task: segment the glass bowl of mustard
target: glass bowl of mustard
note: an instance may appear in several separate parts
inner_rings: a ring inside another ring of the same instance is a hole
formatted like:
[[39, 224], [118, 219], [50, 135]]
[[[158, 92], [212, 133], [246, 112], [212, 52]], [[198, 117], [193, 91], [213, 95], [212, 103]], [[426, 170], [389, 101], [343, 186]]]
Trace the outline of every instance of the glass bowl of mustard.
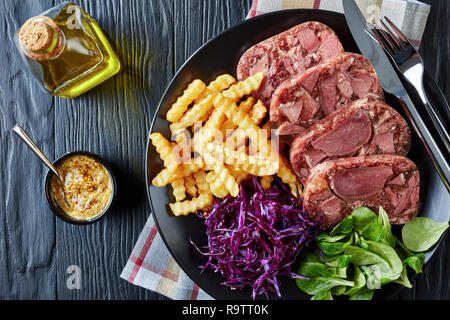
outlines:
[[[99, 220], [107, 214], [112, 208], [115, 198], [117, 188], [115, 178], [110, 168], [102, 158], [92, 153], [85, 151], [76, 151], [65, 154], [53, 163], [60, 174], [64, 184], [64, 191], [60, 182], [52, 172], [48, 171], [44, 182], [46, 198], [49, 206], [56, 216], [68, 223], [79, 225], [84, 225], [93, 223]], [[64, 192], [68, 203], [66, 203], [63, 196]]]

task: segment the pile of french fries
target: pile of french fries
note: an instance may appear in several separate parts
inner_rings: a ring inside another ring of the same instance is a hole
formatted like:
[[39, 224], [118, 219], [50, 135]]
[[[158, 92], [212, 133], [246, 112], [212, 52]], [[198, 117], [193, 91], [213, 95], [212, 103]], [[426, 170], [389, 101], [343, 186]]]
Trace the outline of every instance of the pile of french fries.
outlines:
[[178, 216], [208, 209], [214, 197], [223, 198], [229, 195], [236, 197], [239, 193], [239, 183], [252, 175], [261, 177], [261, 185], [266, 189], [271, 186], [273, 175], [278, 175], [283, 182], [289, 186], [294, 194], [301, 194], [301, 187], [289, 163], [279, 150], [278, 139], [271, 138], [270, 122], [262, 123], [267, 113], [267, 107], [249, 95], [260, 87], [265, 75], [261, 72], [239, 82], [232, 76], [228, 74], [221, 75], [207, 85], [199, 79], [192, 81], [168, 111], [165, 117], [170, 123], [172, 137], [170, 141], [157, 132], [149, 136], [166, 167], [151, 182], [159, 188], [171, 184], [176, 202], [169, 205], [174, 215]]

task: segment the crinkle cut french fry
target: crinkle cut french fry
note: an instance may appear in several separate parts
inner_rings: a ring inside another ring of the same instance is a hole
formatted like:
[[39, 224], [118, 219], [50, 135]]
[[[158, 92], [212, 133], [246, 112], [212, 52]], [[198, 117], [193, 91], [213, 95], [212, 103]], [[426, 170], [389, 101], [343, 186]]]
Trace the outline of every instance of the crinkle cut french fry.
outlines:
[[173, 194], [174, 195], [177, 202], [184, 200], [186, 197], [186, 192], [185, 194], [186, 189], [184, 185], [184, 181], [183, 177], [172, 182]]
[[212, 201], [212, 194], [200, 194], [199, 196], [191, 200], [187, 200], [180, 202], [170, 203], [169, 205], [172, 211], [175, 216], [188, 215], [189, 213], [193, 213], [198, 210], [202, 210], [207, 208], [211, 205]]
[[164, 169], [156, 175], [152, 181], [152, 184], [158, 187], [162, 187], [166, 186], [171, 183], [177, 179], [183, 178], [192, 174], [198, 171], [203, 168], [204, 164], [201, 160], [199, 164], [195, 163], [196, 159], [191, 163], [185, 163], [178, 166], [174, 172], [170, 173], [167, 168]]
[[[251, 110], [254, 105], [254, 100], [256, 100], [252, 97], [248, 97], [246, 100], [242, 101], [239, 105], [239, 109], [247, 113]], [[237, 128], [237, 127], [231, 120], [227, 119], [223, 124], [221, 128], [224, 137], [226, 137], [227, 130], [233, 130]]]
[[167, 168], [169, 172], [174, 172], [179, 164], [177, 155], [173, 151], [170, 142], [161, 135], [161, 134], [157, 132], [150, 134], [150, 138], [152, 142], [164, 163], [165, 167]]
[[300, 184], [287, 159], [281, 154], [279, 156], [280, 160], [279, 161], [279, 168], [277, 174], [277, 175], [284, 183], [289, 185], [291, 192], [295, 195], [297, 195], [297, 190], [301, 197], [303, 193], [303, 192], [302, 188]]
[[230, 120], [247, 134], [252, 141], [258, 141], [258, 136], [260, 128], [256, 124], [250, 117], [248, 114], [241, 110], [237, 107], [236, 103], [225, 97], [221, 94], [217, 94], [214, 99], [213, 103], [216, 110], [225, 114], [228, 119]]
[[186, 186], [186, 191], [190, 196], [195, 197], [197, 193], [197, 189], [195, 180], [194, 180], [193, 176], [187, 176], [184, 178], [185, 188]]
[[223, 162], [217, 160], [210, 152], [215, 149], [214, 143], [208, 143], [206, 147], [203, 151], [203, 158], [205, 162], [208, 166], [212, 167], [218, 179], [219, 179], [223, 182], [227, 189], [234, 198], [239, 194], [239, 186], [234, 178], [229, 171], [225, 166]]
[[[252, 108], [249, 113], [250, 118], [258, 125], [266, 115], [267, 111], [266, 107], [262, 104], [261, 100], [258, 100], [258, 101]], [[237, 140], [236, 147], [239, 148], [244, 144], [246, 143], [245, 134], [246, 133], [241, 130], [234, 130], [229, 136], [228, 138], [235, 139]], [[229, 121], [234, 125], [234, 123], [230, 120], [226, 120]], [[263, 132], [260, 129], [259, 132]]]
[[286, 158], [281, 154], [279, 156], [279, 168], [277, 174], [280, 179], [286, 184], [295, 183], [297, 183], [297, 178], [290, 165]]
[[238, 184], [249, 177], [249, 174], [241, 169], [232, 165], [226, 165], [226, 167], [235, 178], [236, 179], [236, 183], [238, 183]]
[[205, 90], [195, 102], [196, 103], [203, 99], [209, 95], [212, 95], [216, 93], [221, 92], [229, 87], [236, 82], [236, 79], [232, 76], [228, 74], [219, 75], [216, 79], [209, 83]]
[[271, 184], [273, 180], [273, 176], [271, 175], [267, 176], [265, 176], [261, 177], [261, 178], [260, 182], [262, 187], [265, 189], [269, 189], [271, 186]]
[[229, 193], [229, 192], [221, 180], [217, 179], [216, 175], [214, 171], [209, 171], [206, 177], [206, 181], [208, 182], [210, 189], [213, 195], [219, 198], [225, 198]]
[[303, 197], [303, 191], [300, 183], [298, 182], [296, 183], [290, 183], [289, 186], [293, 195], [297, 197], [297, 195], [300, 195], [298, 196]]
[[219, 146], [215, 146], [215, 155], [217, 152], [226, 164], [231, 165], [245, 172], [256, 176], [260, 176], [273, 175], [278, 171], [279, 167], [279, 162], [277, 158], [266, 158], [262, 156], [258, 155], [250, 156], [243, 152], [236, 151], [225, 147]]
[[261, 100], [257, 100], [259, 101], [254, 105], [249, 113], [250, 117], [256, 124], [260, 124], [262, 120], [265, 116], [267, 112], [267, 108], [264, 105]]
[[257, 90], [260, 86], [264, 77], [264, 72], [259, 72], [254, 75], [249, 77], [248, 78], [233, 85], [228, 89], [222, 92], [224, 96], [234, 101], [238, 101], [240, 99], [244, 96], [249, 94], [253, 91]]
[[220, 110], [214, 109], [209, 118], [202, 127], [202, 128], [195, 133], [193, 139], [194, 152], [201, 154], [203, 153], [203, 149], [205, 145], [209, 142], [215, 137], [214, 134], [219, 132], [220, 125], [222, 125], [226, 118], [225, 114]]
[[212, 201], [212, 194], [209, 188], [209, 186], [206, 180], [206, 173], [202, 170], [201, 170], [193, 174], [198, 190], [199, 196], [194, 198], [191, 200], [187, 200], [180, 202], [173, 203], [169, 204], [170, 207], [175, 216], [186, 215], [195, 212], [199, 210], [205, 209], [211, 205]]
[[206, 172], [203, 170], [201, 170], [193, 174], [194, 180], [195, 178], [196, 185], [198, 189], [198, 193], [201, 194], [207, 193], [206, 194], [210, 193], [209, 185], [208, 184], [206, 180]]
[[208, 112], [213, 107], [212, 103], [213, 99], [213, 95], [209, 95], [203, 99], [198, 103], [196, 104], [185, 113], [179, 121], [170, 124], [170, 129], [173, 135], [177, 133], [177, 132], [182, 131], [191, 126]]
[[189, 84], [187, 88], [183, 93], [171, 107], [167, 113], [166, 119], [171, 122], [175, 122], [179, 120], [192, 102], [199, 97], [206, 88], [206, 86], [201, 80], [197, 79]]

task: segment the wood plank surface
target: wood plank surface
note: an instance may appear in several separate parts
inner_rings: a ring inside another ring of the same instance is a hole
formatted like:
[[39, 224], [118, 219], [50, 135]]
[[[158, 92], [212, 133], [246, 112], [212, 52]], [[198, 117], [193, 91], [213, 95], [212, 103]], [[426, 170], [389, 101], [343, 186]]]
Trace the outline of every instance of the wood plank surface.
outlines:
[[[13, 44], [13, 34], [25, 20], [61, 2], [46, 0], [28, 0], [20, 1], [0, 0], [0, 67], [2, 71], [0, 81], [0, 299], [165, 299], [158, 294], [130, 284], [119, 277], [150, 212], [145, 193], [144, 163], [148, 130], [160, 97], [176, 71], [196, 49], [214, 36], [245, 19], [251, 5], [251, 0], [89, 0], [75, 1], [96, 19], [111, 41], [123, 64], [123, 69], [118, 75], [75, 100], [70, 100], [48, 96], [40, 90], [25, 70]], [[20, 123], [47, 155], [53, 159], [73, 150], [86, 150], [99, 154], [111, 164], [117, 178], [120, 192], [115, 210], [100, 222], [89, 226], [73, 226], [56, 219], [45, 204], [42, 184], [47, 170], [31, 152], [12, 134], [11, 130], [15, 123]], [[448, 58], [450, 54], [449, 33], [450, 6], [448, 1], [427, 1], [432, 7], [421, 50], [428, 69], [438, 82], [448, 100], [450, 100], [449, 76], [450, 70]], [[449, 299], [450, 257], [448, 232], [442, 244], [424, 270], [413, 282], [414, 289], [401, 290], [394, 299]], [[71, 264], [81, 267], [81, 290], [71, 290], [66, 287], [67, 269]]]

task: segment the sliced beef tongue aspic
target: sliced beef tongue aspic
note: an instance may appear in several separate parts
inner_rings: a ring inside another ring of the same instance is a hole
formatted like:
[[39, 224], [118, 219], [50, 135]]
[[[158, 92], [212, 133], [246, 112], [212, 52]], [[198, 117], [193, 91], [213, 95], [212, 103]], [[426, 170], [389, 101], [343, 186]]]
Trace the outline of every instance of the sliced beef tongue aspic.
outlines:
[[291, 165], [302, 183], [306, 184], [311, 169], [316, 165], [324, 161], [341, 157], [346, 157], [379, 154], [396, 154], [405, 156], [410, 149], [410, 131], [406, 122], [398, 112], [382, 101], [369, 98], [363, 98], [353, 102], [346, 107], [337, 110], [309, 128], [306, 132], [297, 136], [291, 144], [290, 153]]
[[320, 220], [323, 215], [325, 228], [332, 228], [356, 208], [366, 206], [377, 212], [379, 205], [383, 207], [389, 215], [390, 222], [394, 224], [402, 224], [412, 219], [417, 213], [419, 202], [419, 194], [420, 182], [418, 170], [412, 161], [404, 157], [396, 155], [375, 155], [334, 159], [322, 163], [313, 168], [307, 185], [304, 191], [304, 206], [314, 220]]
[[237, 67], [237, 74], [238, 80], [242, 80], [258, 72], [264, 72], [265, 76], [260, 88], [254, 94], [255, 98], [260, 99], [266, 106], [270, 106], [270, 101], [274, 91], [279, 85], [291, 77], [300, 73], [307, 69], [325, 61], [330, 58], [343, 53], [343, 48], [336, 34], [327, 26], [318, 22], [305, 22], [290, 29], [258, 43], [247, 50], [241, 57]]
[[[374, 69], [368, 60], [359, 54], [351, 53], [345, 53], [309, 69], [285, 82], [275, 90], [270, 106], [270, 120], [279, 123], [279, 135], [301, 132], [331, 113], [352, 101], [367, 97], [383, 100], [383, 93]], [[298, 130], [285, 130], [286, 125], [291, 128], [294, 124]]]

